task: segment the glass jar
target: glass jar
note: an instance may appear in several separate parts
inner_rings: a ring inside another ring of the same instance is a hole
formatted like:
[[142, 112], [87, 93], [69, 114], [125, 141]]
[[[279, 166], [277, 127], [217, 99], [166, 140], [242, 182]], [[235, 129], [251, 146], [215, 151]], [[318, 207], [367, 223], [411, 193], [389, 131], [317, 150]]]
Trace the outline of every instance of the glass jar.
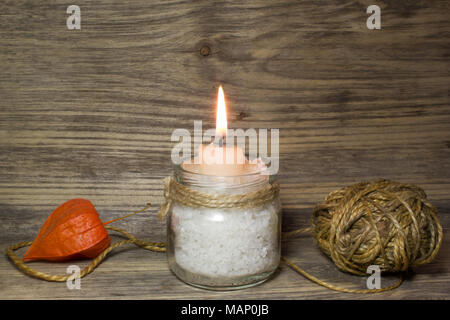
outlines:
[[[167, 213], [167, 254], [169, 266], [173, 273], [180, 279], [188, 284], [206, 289], [219, 290], [231, 290], [244, 288], [259, 284], [268, 279], [276, 270], [280, 262], [281, 234], [281, 205], [278, 194], [273, 200], [257, 207], [249, 208], [218, 208], [192, 207], [184, 205], [176, 201], [172, 201]], [[239, 195], [260, 190], [272, 182], [274, 176], [262, 175], [260, 172], [238, 176], [214, 176], [186, 171], [180, 166], [176, 166], [174, 172], [174, 180], [182, 185], [198, 191], [212, 195]]]

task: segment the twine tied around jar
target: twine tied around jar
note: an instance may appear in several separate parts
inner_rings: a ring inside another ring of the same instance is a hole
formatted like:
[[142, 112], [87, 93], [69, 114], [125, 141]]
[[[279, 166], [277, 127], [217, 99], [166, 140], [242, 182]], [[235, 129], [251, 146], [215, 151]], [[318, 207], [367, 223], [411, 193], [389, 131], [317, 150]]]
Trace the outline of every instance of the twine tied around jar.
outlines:
[[273, 181], [259, 190], [250, 192], [243, 194], [232, 195], [216, 194], [207, 193], [192, 189], [179, 183], [172, 177], [168, 177], [164, 179], [165, 187], [164, 192], [165, 202], [161, 207], [158, 214], [159, 219], [163, 220], [167, 214], [173, 200], [183, 205], [196, 208], [196, 207], [217, 208], [253, 208], [261, 206], [271, 202], [278, 197], [280, 189], [279, 185], [277, 181]]

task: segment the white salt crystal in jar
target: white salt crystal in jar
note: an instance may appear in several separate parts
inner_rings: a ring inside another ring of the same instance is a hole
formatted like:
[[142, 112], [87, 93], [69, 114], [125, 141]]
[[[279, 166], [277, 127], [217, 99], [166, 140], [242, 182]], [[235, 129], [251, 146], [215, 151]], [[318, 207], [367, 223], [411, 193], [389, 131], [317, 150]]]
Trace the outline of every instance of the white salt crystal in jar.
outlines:
[[[258, 284], [268, 279], [278, 266], [280, 259], [281, 207], [278, 195], [271, 200], [257, 207], [245, 208], [238, 207], [224, 208], [210, 208], [185, 205], [173, 200], [167, 216], [168, 245], [167, 250], [169, 265], [177, 277], [189, 284], [203, 288], [217, 290], [227, 290], [244, 288]], [[201, 192], [213, 195], [239, 195], [260, 190], [267, 187], [274, 178], [259, 172], [237, 176], [214, 176], [186, 171], [180, 166], [176, 166], [174, 174], [174, 178], [179, 184]]]

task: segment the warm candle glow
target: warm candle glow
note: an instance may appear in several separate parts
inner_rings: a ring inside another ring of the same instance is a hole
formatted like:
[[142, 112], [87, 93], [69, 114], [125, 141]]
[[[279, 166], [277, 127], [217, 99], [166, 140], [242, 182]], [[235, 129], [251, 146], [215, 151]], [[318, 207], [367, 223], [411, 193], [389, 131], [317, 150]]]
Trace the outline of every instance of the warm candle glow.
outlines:
[[260, 170], [261, 163], [250, 163], [245, 155], [244, 150], [240, 146], [234, 145], [233, 140], [229, 144], [226, 140], [227, 132], [227, 122], [226, 107], [223, 88], [220, 85], [218, 92], [217, 111], [215, 140], [208, 144], [200, 144], [197, 150], [197, 154], [193, 160], [187, 160], [183, 162], [182, 166], [185, 170], [205, 175], [224, 176], [238, 176], [247, 173], [252, 173]]
[[224, 94], [222, 87], [222, 86], [219, 87], [218, 96], [217, 110], [216, 125], [216, 137], [225, 137], [227, 133], [227, 121], [226, 108]]

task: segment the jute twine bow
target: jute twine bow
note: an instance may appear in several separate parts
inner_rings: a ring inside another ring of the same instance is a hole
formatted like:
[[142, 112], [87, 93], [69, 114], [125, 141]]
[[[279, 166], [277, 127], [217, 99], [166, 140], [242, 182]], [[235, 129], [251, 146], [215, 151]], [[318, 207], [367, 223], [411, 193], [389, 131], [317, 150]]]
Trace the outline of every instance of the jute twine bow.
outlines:
[[[423, 190], [415, 186], [384, 180], [379, 180], [371, 183], [361, 183], [330, 193], [324, 203], [318, 204], [313, 213], [313, 227], [303, 228], [282, 234], [284, 239], [303, 233], [312, 233], [322, 251], [330, 257], [340, 270], [354, 274], [364, 275], [367, 267], [374, 264], [379, 265], [383, 272], [405, 271], [411, 266], [428, 263], [436, 256], [442, 241], [442, 228], [436, 216], [436, 209], [427, 200]], [[248, 208], [261, 206], [276, 199], [279, 193], [279, 186], [276, 181], [257, 191], [241, 195], [214, 195], [191, 189], [178, 183], [172, 178], [166, 178], [164, 194], [166, 201], [161, 207], [158, 216], [161, 220], [165, 217], [173, 200], [190, 207], [224, 208]], [[145, 249], [165, 253], [165, 242], [148, 242], [137, 239], [125, 231], [108, 225], [106, 228], [123, 234], [128, 239], [116, 243], [110, 246], [81, 271], [80, 277], [87, 275], [95, 269], [110, 251], [124, 244], [133, 243]], [[378, 289], [347, 289], [327, 283], [307, 273], [283, 256], [281, 260], [294, 270], [315, 283], [336, 291], [354, 293], [375, 293], [391, 290], [400, 286], [403, 280], [403, 272], [398, 282], [390, 286]], [[49, 281], [66, 281], [71, 276], [53, 276], [34, 270], [27, 266], [15, 255], [13, 251], [24, 246], [31, 245], [31, 242], [23, 242], [10, 246], [5, 252], [19, 269], [32, 276]]]

